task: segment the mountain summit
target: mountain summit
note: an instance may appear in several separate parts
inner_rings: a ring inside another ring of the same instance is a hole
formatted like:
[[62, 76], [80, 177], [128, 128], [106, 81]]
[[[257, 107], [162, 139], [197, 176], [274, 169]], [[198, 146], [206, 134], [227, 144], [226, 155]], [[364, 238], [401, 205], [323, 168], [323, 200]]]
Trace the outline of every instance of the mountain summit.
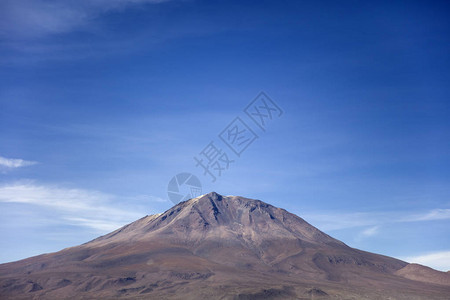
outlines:
[[352, 248], [322, 232], [298, 216], [264, 202], [236, 196], [223, 196], [214, 192], [179, 203], [164, 213], [144, 217], [115, 231], [79, 246], [68, 248], [55, 253], [45, 254], [19, 261], [0, 265], [0, 299], [90, 299], [109, 298], [156, 299], [381, 299], [447, 299], [450, 294], [450, 274], [384, 256], [366, 252]]

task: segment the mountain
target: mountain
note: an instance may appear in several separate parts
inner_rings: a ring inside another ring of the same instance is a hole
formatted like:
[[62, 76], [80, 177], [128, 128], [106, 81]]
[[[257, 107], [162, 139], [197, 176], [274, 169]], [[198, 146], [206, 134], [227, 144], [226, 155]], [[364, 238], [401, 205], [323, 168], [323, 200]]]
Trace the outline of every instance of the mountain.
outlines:
[[222, 196], [213, 192], [178, 204], [163, 213], [144, 217], [115, 231], [79, 246], [68, 248], [55, 253], [41, 255], [15, 262], [0, 265], [0, 299], [8, 299], [227, 299], [450, 299], [450, 274], [385, 256], [354, 249], [322, 232], [298, 216], [260, 201], [234, 196]]

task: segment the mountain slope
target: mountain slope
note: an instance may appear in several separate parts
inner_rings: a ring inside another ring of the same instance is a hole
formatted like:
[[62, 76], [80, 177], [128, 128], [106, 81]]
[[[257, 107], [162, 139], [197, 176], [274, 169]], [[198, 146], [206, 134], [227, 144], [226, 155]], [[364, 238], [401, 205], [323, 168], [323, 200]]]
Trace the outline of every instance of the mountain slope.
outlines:
[[[296, 215], [258, 200], [210, 193], [178, 204], [162, 214], [147, 216], [104, 236], [79, 246], [65, 249], [56, 253], [42, 255], [11, 263], [0, 265], [0, 295], [6, 299], [54, 299], [58, 298], [79, 299], [111, 298], [218, 299], [309, 299], [313, 298], [364, 299], [448, 299], [450, 288], [446, 281], [449, 274], [432, 270], [433, 277], [415, 269], [405, 262], [392, 258], [354, 249], [320, 231]], [[442, 280], [433, 283], [436, 275]]]

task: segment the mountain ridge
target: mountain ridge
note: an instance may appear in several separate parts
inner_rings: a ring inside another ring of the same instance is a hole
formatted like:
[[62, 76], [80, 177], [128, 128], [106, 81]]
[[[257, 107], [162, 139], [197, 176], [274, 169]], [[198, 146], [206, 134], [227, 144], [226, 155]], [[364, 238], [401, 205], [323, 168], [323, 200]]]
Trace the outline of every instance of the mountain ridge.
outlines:
[[352, 248], [340, 241], [329, 236], [294, 214], [261, 201], [237, 196], [223, 196], [213, 192], [180, 203], [160, 214], [146, 216], [105, 235], [78, 246], [67, 248], [55, 253], [41, 255], [16, 262], [0, 265], [0, 295], [5, 295], [10, 299], [54, 298], [93, 299], [97, 297], [145, 299], [149, 297], [172, 299], [291, 299], [329, 298], [346, 299], [364, 296], [368, 299], [380, 299], [384, 297], [395, 299], [445, 299], [450, 293], [450, 285], [447, 281], [449, 274], [412, 265], [397, 259]]

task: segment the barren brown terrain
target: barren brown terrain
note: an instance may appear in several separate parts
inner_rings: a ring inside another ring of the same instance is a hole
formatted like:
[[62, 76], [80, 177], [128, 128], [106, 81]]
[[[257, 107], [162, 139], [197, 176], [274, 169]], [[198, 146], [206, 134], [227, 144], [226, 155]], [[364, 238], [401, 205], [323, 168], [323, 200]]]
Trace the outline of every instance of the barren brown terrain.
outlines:
[[79, 246], [68, 248], [55, 253], [45, 254], [15, 262], [0, 265], [0, 299], [7, 299], [246, 299], [450, 299], [450, 274], [385, 256], [354, 249], [322, 232], [294, 214], [260, 201], [234, 196], [222, 196], [214, 192], [178, 204], [161, 214], [147, 216], [106, 235]]

